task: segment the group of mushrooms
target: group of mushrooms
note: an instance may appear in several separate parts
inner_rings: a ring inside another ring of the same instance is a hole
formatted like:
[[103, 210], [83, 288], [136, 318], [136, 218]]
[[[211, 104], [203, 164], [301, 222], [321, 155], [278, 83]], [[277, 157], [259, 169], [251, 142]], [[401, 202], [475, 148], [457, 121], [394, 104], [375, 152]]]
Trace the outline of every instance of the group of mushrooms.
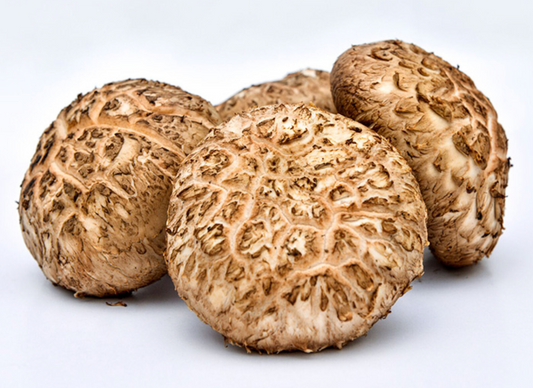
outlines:
[[492, 104], [458, 68], [412, 44], [396, 40], [353, 46], [338, 58], [331, 73], [309, 69], [288, 75], [282, 80], [249, 87], [215, 107], [205, 100], [168, 84], [140, 79], [113, 82], [76, 98], [43, 133], [23, 182], [19, 204], [20, 222], [25, 243], [49, 281], [75, 292], [76, 297], [122, 295], [153, 283], [168, 272], [180, 296], [200, 319], [222, 334], [231, 343], [266, 353], [294, 350], [313, 352], [332, 346], [339, 347], [367, 332], [423, 272], [423, 250], [428, 244], [434, 256], [449, 267], [472, 265], [491, 253], [501, 234], [508, 173], [507, 140]]

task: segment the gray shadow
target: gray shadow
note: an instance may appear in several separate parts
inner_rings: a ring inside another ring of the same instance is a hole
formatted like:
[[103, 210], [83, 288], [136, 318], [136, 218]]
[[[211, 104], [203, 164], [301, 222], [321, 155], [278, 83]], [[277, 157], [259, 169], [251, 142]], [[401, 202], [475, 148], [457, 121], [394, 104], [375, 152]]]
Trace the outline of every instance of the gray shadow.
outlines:
[[153, 305], [157, 304], [161, 305], [170, 304], [176, 304], [177, 301], [181, 307], [186, 307], [185, 302], [180, 298], [178, 293], [175, 289], [174, 285], [171, 279], [167, 274], [162, 279], [148, 286], [141, 288], [123, 299], [127, 304], [128, 300], [137, 305]]
[[490, 265], [486, 257], [478, 263], [469, 266], [456, 268], [446, 266], [432, 255], [432, 254], [427, 247], [424, 253], [424, 275], [414, 282], [421, 283], [422, 287], [439, 287], [443, 285], [453, 285], [457, 283], [461, 283], [467, 281], [480, 280], [491, 277]]
[[73, 301], [76, 303], [101, 304], [108, 304], [112, 305], [118, 302], [123, 302], [127, 305], [145, 306], [150, 305], [174, 305], [177, 303], [185, 308], [185, 304], [176, 291], [173, 283], [169, 276], [165, 275], [159, 280], [154, 283], [130, 293], [105, 297], [100, 298], [88, 296], [83, 298], [74, 298], [74, 292], [53, 284], [47, 280], [46, 289], [48, 290], [53, 287], [53, 292], [59, 294], [61, 298], [67, 301]]

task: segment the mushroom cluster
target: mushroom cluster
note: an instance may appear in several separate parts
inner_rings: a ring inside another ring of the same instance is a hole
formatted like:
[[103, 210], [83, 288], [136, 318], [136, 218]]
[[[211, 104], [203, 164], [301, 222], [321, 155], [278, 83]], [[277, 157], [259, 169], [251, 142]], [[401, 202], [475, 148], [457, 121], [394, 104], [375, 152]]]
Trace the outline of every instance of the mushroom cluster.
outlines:
[[492, 252], [503, 230], [503, 218], [509, 165], [506, 135], [489, 100], [475, 86], [470, 78], [442, 59], [414, 45], [394, 40], [351, 47], [336, 60], [331, 73], [309, 69], [290, 74], [281, 80], [250, 86], [215, 107], [204, 99], [167, 84], [139, 79], [111, 83], [79, 97], [63, 110], [43, 134], [21, 187], [19, 213], [24, 242], [48, 279], [74, 292], [76, 297], [103, 297], [128, 293], [156, 281], [167, 272], [190, 309], [233, 344], [268, 353], [296, 350], [314, 352], [332, 346], [340, 347], [365, 333], [381, 318], [386, 317], [396, 300], [409, 290], [412, 281], [423, 274], [423, 252], [426, 245], [446, 265], [463, 266], [475, 263]]

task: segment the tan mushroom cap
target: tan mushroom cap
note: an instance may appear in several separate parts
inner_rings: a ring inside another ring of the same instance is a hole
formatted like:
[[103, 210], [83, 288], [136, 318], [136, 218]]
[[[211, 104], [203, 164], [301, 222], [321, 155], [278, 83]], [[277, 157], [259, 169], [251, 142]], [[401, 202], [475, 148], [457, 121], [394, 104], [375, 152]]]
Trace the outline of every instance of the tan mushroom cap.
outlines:
[[428, 231], [431, 250], [435, 256], [447, 265], [462, 266], [477, 262], [492, 252], [502, 232], [505, 197], [510, 162], [507, 158], [507, 138], [491, 103], [475, 86], [469, 77], [442, 59], [414, 45], [398, 41], [385, 41], [352, 47], [339, 57], [333, 68], [331, 78], [334, 101], [339, 112], [367, 125], [392, 142], [413, 169], [421, 188], [428, 210]]
[[311, 103], [320, 108], [335, 113], [336, 111], [331, 95], [330, 84], [330, 77], [329, 72], [311, 69], [305, 69], [288, 75], [281, 80], [254, 85], [241, 91], [216, 107], [223, 120], [227, 120], [235, 115], [261, 106], [285, 103], [288, 104]]
[[48, 279], [56, 284], [76, 292], [76, 296], [105, 296], [126, 293], [154, 282], [167, 272], [164, 260], [166, 212], [174, 177], [180, 163], [185, 157], [220, 119], [214, 107], [206, 101], [168, 84], [138, 79], [111, 83], [78, 98], [63, 110], [41, 137], [35, 154], [22, 184], [19, 209], [21, 226], [25, 243]]
[[169, 273], [180, 295], [197, 315], [234, 344], [271, 353], [288, 350], [317, 351], [330, 346], [342, 347], [346, 342], [365, 334], [378, 319], [384, 317], [395, 302], [423, 272], [423, 249], [426, 244], [426, 211], [418, 186], [409, 166], [388, 141], [362, 125], [345, 117], [305, 105], [275, 105], [259, 108], [237, 116], [216, 128], [183, 163], [179, 170], [169, 208], [167, 261]]

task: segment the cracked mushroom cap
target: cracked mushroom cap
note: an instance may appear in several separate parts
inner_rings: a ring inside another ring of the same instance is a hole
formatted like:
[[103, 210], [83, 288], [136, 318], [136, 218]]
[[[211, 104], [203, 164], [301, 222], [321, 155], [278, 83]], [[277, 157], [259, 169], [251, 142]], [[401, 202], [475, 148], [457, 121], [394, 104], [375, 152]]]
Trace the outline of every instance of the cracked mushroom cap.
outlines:
[[137, 79], [111, 83], [78, 98], [60, 112], [58, 117], [43, 134], [22, 185], [19, 209], [21, 227], [25, 243], [48, 279], [56, 284], [76, 292], [76, 296], [105, 296], [126, 293], [154, 282], [167, 272], [164, 260], [166, 212], [174, 177], [180, 163], [186, 156], [219, 120], [218, 112], [208, 102], [179, 88], [158, 82]]
[[216, 107], [222, 119], [227, 120], [237, 114], [262, 106], [285, 103], [288, 104], [311, 103], [320, 108], [335, 113], [336, 111], [331, 95], [330, 84], [330, 74], [325, 71], [310, 69], [305, 69], [288, 75], [281, 80], [254, 85], [241, 91]]
[[365, 334], [378, 319], [384, 317], [395, 302], [423, 272], [422, 260], [426, 237], [426, 210], [416, 181], [404, 159], [384, 138], [353, 120], [306, 105], [275, 105], [256, 109], [236, 117], [216, 128], [183, 163], [179, 170], [169, 207], [167, 258], [169, 273], [180, 295], [197, 315], [234, 344], [271, 353], [287, 350], [317, 351], [330, 346], [342, 347], [346, 342]]
[[332, 92], [336, 106], [340, 113], [366, 124], [389, 140], [400, 152], [412, 168], [418, 181], [428, 209], [428, 231], [431, 251], [439, 259], [449, 266], [463, 266], [477, 262], [492, 252], [502, 232], [505, 197], [510, 162], [507, 158], [507, 138], [491, 103], [475, 86], [469, 77], [439, 57], [414, 45], [398, 41], [386, 41], [352, 47], [339, 57], [332, 70]]

